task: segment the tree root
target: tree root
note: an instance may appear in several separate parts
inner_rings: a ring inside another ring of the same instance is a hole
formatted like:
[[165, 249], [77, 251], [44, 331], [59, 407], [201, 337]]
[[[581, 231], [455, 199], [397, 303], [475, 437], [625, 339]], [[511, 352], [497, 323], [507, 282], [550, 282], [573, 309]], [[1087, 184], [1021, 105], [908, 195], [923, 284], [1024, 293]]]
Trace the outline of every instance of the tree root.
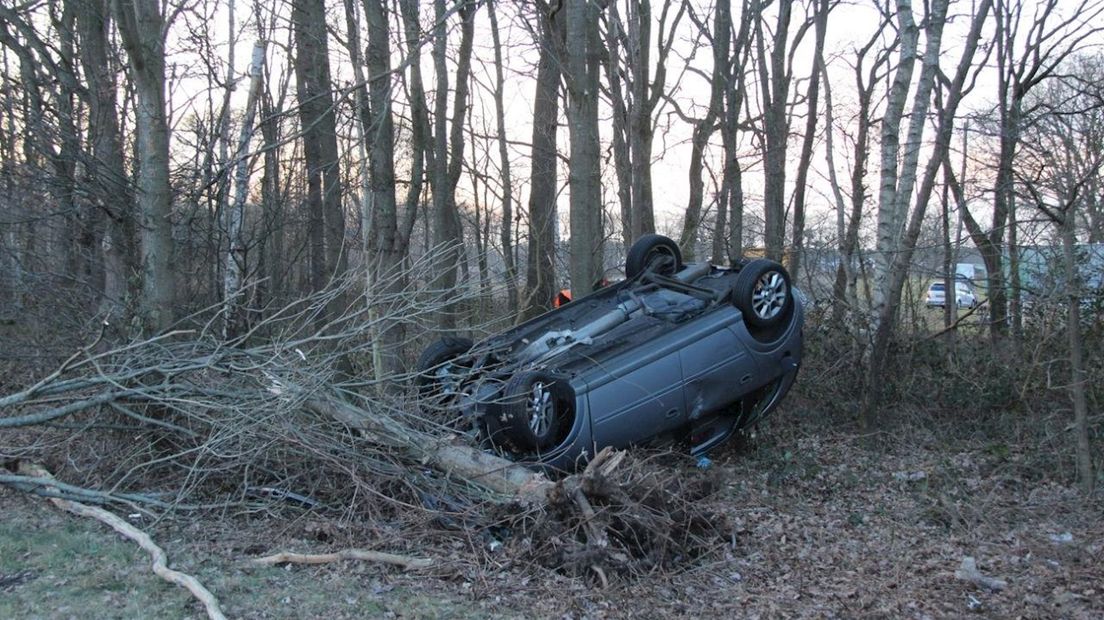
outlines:
[[260, 565], [273, 565], [285, 563], [310, 564], [321, 564], [347, 560], [358, 560], [383, 563], [396, 565], [408, 570], [429, 568], [434, 565], [433, 560], [425, 558], [416, 558], [383, 552], [357, 549], [345, 549], [334, 553], [318, 554], [302, 554], [290, 552], [283, 552], [251, 560], [252, 563]]
[[716, 481], [701, 472], [672, 472], [627, 454], [606, 449], [594, 457], [584, 472], [560, 480], [547, 495], [547, 502], [540, 511], [528, 510], [503, 517], [510, 528], [523, 534], [515, 539], [523, 548], [516, 550], [521, 554], [534, 558], [542, 565], [573, 576], [593, 578], [597, 586], [606, 587], [615, 577], [641, 575], [657, 569], [677, 565], [710, 552], [729, 536], [725, 516], [713, 512], [703, 501], [716, 489]]
[[[217, 598], [195, 578], [190, 575], [168, 568], [165, 552], [144, 532], [109, 511], [70, 500], [55, 498], [48, 498], [54, 505], [64, 510], [80, 516], [92, 518], [106, 524], [120, 534], [136, 543], [151, 555], [153, 572], [164, 580], [186, 589], [203, 604], [209, 617], [213, 620], [225, 620], [225, 616], [221, 610]], [[52, 475], [41, 466], [25, 463], [20, 463], [20, 473], [34, 477], [52, 479]]]

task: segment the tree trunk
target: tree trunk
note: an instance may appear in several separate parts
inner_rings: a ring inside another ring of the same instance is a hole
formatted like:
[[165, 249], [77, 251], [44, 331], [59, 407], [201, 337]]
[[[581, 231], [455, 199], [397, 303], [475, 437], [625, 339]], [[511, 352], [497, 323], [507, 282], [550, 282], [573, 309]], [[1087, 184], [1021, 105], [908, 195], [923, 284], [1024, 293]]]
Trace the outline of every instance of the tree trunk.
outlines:
[[129, 57], [129, 71], [136, 88], [136, 116], [138, 171], [137, 183], [141, 238], [142, 290], [141, 313], [145, 327], [154, 332], [165, 331], [173, 322], [173, 299], [175, 292], [175, 277], [172, 265], [173, 244], [171, 215], [172, 197], [169, 175], [169, 130], [166, 112], [165, 83], [164, 22], [159, 3], [154, 0], [113, 0], [121, 39]]
[[[730, 41], [732, 37], [731, 28], [731, 8], [728, 2], [717, 3], [714, 17], [713, 38], [713, 72], [711, 76], [709, 106], [705, 116], [694, 124], [689, 165], [689, 199], [685, 213], [682, 232], [679, 243], [686, 261], [693, 261], [701, 217], [704, 194], [704, 181], [702, 177], [704, 151], [716, 127], [716, 121], [723, 112], [725, 91], [731, 79]], [[727, 219], [727, 197], [730, 190], [724, 178], [722, 182], [721, 198], [717, 206], [718, 216], [725, 215], [721, 220]], [[721, 244], [715, 242], [713, 259], [718, 262]], [[722, 225], [714, 234], [715, 239], [723, 239], [724, 229]]]
[[245, 111], [235, 157], [235, 189], [234, 198], [228, 213], [228, 231], [229, 244], [224, 273], [224, 338], [235, 337], [244, 328], [244, 317], [241, 306], [243, 275], [246, 269], [245, 260], [246, 248], [242, 232], [245, 208], [248, 192], [251, 161], [249, 146], [253, 135], [257, 104], [263, 84], [262, 73], [265, 56], [265, 43], [258, 40], [253, 49], [250, 70], [250, 83]]
[[791, 277], [795, 282], [799, 280], [803, 258], [806, 200], [806, 187], [811, 163], [816, 130], [819, 117], [818, 111], [820, 86], [822, 73], [820, 68], [824, 63], [824, 44], [826, 33], [828, 15], [832, 7], [829, 0], [818, 0], [814, 12], [815, 33], [814, 56], [806, 98], [807, 106], [806, 122], [795, 183], [793, 226], [789, 269]]
[[[411, 111], [411, 167], [409, 185], [404, 200], [405, 214], [395, 239], [401, 242], [402, 255], [399, 259], [405, 258], [425, 183], [426, 161], [432, 165], [434, 152], [429, 146], [430, 128], [427, 102], [421, 70], [421, 27], [419, 19], [419, 0], [400, 0], [399, 5], [403, 23], [407, 56], [410, 60], [408, 82]], [[384, 90], [389, 83], [381, 80], [377, 84], [380, 90], [381, 104], [386, 100], [382, 97], [391, 91]], [[376, 53], [383, 53], [386, 38], [376, 43], [380, 48]], [[377, 30], [377, 39], [386, 34], [386, 30]], [[381, 16], [385, 7], [376, 2]], [[393, 162], [393, 153], [387, 160]], [[379, 20], [385, 27], [386, 21]], [[385, 102], [390, 102], [389, 95]], [[396, 214], [397, 223], [400, 217]]]
[[609, 86], [612, 123], [612, 134], [611, 145], [620, 206], [622, 241], [623, 247], [628, 248], [634, 242], [633, 221], [633, 203], [631, 171], [631, 159], [628, 141], [628, 105], [623, 91], [621, 42], [625, 37], [617, 11], [617, 3], [612, 3], [607, 7], [606, 20], [607, 40], [606, 69]]
[[1086, 394], [1087, 375], [1083, 358], [1083, 338], [1080, 313], [1081, 309], [1081, 296], [1080, 276], [1075, 256], [1075, 218], [1072, 206], [1066, 210], [1065, 216], [1060, 224], [1065, 275], [1068, 286], [1068, 295], [1067, 299], [1069, 359], [1071, 376], [1069, 386], [1069, 391], [1074, 413], [1074, 431], [1076, 435], [1076, 458], [1079, 481], [1083, 492], [1087, 495], [1092, 493], [1095, 483], [1093, 456], [1090, 446], [1087, 395]]
[[571, 253], [570, 263], [572, 297], [579, 298], [591, 292], [594, 284], [603, 277], [603, 208], [601, 190], [601, 169], [598, 115], [598, 74], [600, 51], [598, 30], [599, 8], [594, 0], [568, 0], [566, 6], [568, 111], [569, 128], [571, 144], [569, 165]]
[[[360, 106], [360, 118], [369, 148], [369, 212], [365, 215], [372, 221], [370, 248], [374, 251], [372, 283], [368, 295], [400, 295], [406, 284], [406, 279], [401, 276], [402, 263], [407, 253], [409, 237], [401, 231], [397, 203], [394, 161], [394, 129], [392, 103], [389, 25], [386, 3], [381, 0], [363, 0], [368, 36], [366, 63], [369, 75], [367, 108]], [[403, 370], [402, 358], [405, 329], [401, 322], [395, 321], [381, 326], [379, 332], [381, 343], [376, 374], [394, 376]], [[417, 187], [421, 187], [421, 166], [417, 164], [411, 174], [417, 175]], [[420, 95], [424, 113], [424, 93], [420, 93], [420, 73], [417, 90], [412, 96]], [[424, 144], [414, 143], [414, 147], [420, 164], [420, 149]], [[415, 117], [415, 127], [420, 128], [424, 118]], [[374, 286], [385, 286], [389, 288], [376, 291]], [[402, 10], [412, 8], [417, 15], [416, 5]]]
[[310, 287], [314, 292], [323, 289], [331, 277], [339, 277], [344, 273], [347, 259], [344, 249], [344, 216], [342, 208], [342, 192], [336, 136], [336, 125], [329, 62], [324, 0], [293, 0], [292, 19], [295, 41], [294, 65], [308, 186], [307, 190], [308, 234], [310, 249]]
[[513, 226], [514, 222], [513, 191], [505, 121], [504, 91], [505, 85], [501, 42], [494, 0], [487, 0], [487, 6], [490, 22], [495, 63], [495, 85], [494, 94], [498, 136], [502, 201], [502, 217], [500, 233], [500, 240], [505, 269], [509, 313], [516, 316], [519, 311], [517, 271], [513, 247]]
[[117, 86], [108, 53], [109, 48], [108, 37], [111, 19], [107, 0], [90, 0], [81, 4], [77, 14], [81, 61], [89, 88], [89, 139], [92, 155], [87, 164], [87, 175], [91, 182], [93, 203], [98, 215], [92, 216], [96, 226], [104, 226], [102, 245], [104, 269], [103, 293], [99, 310], [104, 314], [115, 315], [124, 323], [130, 319], [125, 314], [127, 297], [133, 297], [138, 291], [129, 284], [139, 269], [134, 214], [134, 197], [126, 175], [122, 142], [118, 125]]
[[[758, 4], [745, 1], [742, 6], [741, 25], [734, 46], [734, 51], [743, 50], [743, 56], [737, 55], [732, 63], [727, 64], [726, 71], [729, 77], [725, 90], [724, 116], [721, 128], [724, 159], [724, 166], [722, 183], [725, 189], [721, 192], [728, 198], [728, 206], [720, 204], [718, 208], [727, 208], [729, 228], [728, 241], [728, 255], [730, 264], [735, 264], [743, 255], [743, 222], [744, 200], [742, 180], [742, 171], [738, 157], [739, 120], [745, 94], [744, 73], [742, 69], [750, 54], [751, 22], [758, 19]], [[752, 11], [752, 6], [756, 6], [756, 11]]]
[[879, 201], [877, 224], [877, 250], [875, 254], [875, 312], [880, 314], [887, 301], [884, 291], [889, 278], [890, 262], [897, 243], [899, 229], [895, 212], [897, 206], [898, 174], [901, 123], [916, 61], [919, 37], [919, 29], [913, 17], [911, 0], [897, 0], [898, 37], [900, 48], [898, 56], [899, 60], [890, 89], [881, 125], [881, 155]]
[[[453, 297], [457, 295], [458, 271], [461, 265], [463, 233], [455, 201], [453, 171], [459, 176], [459, 165], [462, 160], [462, 135], [453, 137], [452, 151], [456, 164], [450, 161], [450, 133], [448, 120], [449, 80], [447, 35], [448, 31], [448, 12], [445, 0], [434, 0], [435, 16], [434, 43], [432, 52], [436, 81], [433, 139], [434, 154], [431, 163], [431, 183], [433, 192], [435, 252], [440, 252], [434, 289], [438, 295]], [[440, 327], [446, 330], [454, 330], [457, 325], [457, 304], [448, 304], [440, 311], [438, 320]], [[461, 92], [466, 98], [467, 88], [467, 77], [458, 71], [455, 107], [462, 107]], [[462, 11], [464, 24], [462, 37], [467, 37], [473, 11], [470, 7]], [[462, 125], [462, 113], [459, 119], [453, 118], [453, 126]], [[466, 59], [470, 62], [470, 42]], [[461, 55], [461, 65], [464, 57], [463, 51]]]
[[558, 141], [559, 93], [561, 73], [561, 54], [564, 32], [560, 9], [548, 12], [541, 8], [539, 17], [540, 47], [541, 53], [538, 61], [533, 116], [530, 190], [528, 206], [529, 226], [525, 299], [522, 305], [524, 318], [532, 318], [548, 310], [558, 289], [556, 275], [556, 203], [558, 192], [557, 157]]
[[782, 262], [784, 250], [786, 210], [785, 203], [786, 156], [789, 137], [788, 98], [791, 79], [786, 67], [786, 60], [792, 3], [782, 1], [778, 6], [777, 22], [770, 42], [769, 69], [766, 37], [761, 19], [756, 26], [759, 75], [763, 110], [764, 204], [764, 240], [767, 258]]
[[[954, 77], [947, 88], [947, 102], [939, 111], [939, 121], [932, 155], [925, 169], [923, 179], [916, 198], [916, 203], [904, 235], [895, 247], [887, 273], [886, 289], [879, 294], [884, 303], [877, 309], [874, 340], [869, 363], [867, 389], [862, 412], [863, 424], [871, 424], [874, 406], [879, 403], [888, 360], [890, 342], [896, 319], [896, 314], [928, 203], [934, 189], [937, 172], [947, 156], [958, 106], [964, 93], [964, 89], [981, 33], [992, 5], [991, 0], [982, 0], [975, 15]], [[933, 77], [939, 62], [939, 34], [929, 33], [921, 84], [925, 81], [924, 74]], [[916, 123], [924, 124], [928, 103], [915, 100], [909, 141], [918, 148], [920, 134], [912, 131]], [[902, 186], [908, 189], [908, 198], [902, 198], [905, 210], [911, 201], [912, 185], [909, 178], [915, 179], [915, 161], [906, 153]], [[947, 8], [943, 0], [932, 4], [933, 15], [940, 16]], [[942, 21], [928, 19], [929, 27], [941, 31]], [[917, 108], [923, 108], [925, 114], [917, 114]], [[922, 85], [918, 90], [918, 94], [923, 91]]]

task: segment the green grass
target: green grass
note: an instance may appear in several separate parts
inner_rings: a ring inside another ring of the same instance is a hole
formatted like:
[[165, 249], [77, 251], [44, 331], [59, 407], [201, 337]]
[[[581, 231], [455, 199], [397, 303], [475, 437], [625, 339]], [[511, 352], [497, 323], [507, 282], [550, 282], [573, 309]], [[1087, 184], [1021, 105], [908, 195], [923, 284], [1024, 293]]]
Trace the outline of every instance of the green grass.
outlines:
[[[42, 500], [0, 494], [3, 518], [0, 522], [0, 619], [104, 618], [206, 618], [203, 608], [183, 589], [157, 578], [149, 568], [148, 554], [97, 522], [63, 514]], [[487, 618], [487, 611], [478, 609], [464, 597], [420, 590], [416, 578], [405, 579], [393, 570], [367, 564], [348, 563], [314, 567], [251, 567], [242, 558], [206, 553], [189, 548], [190, 540], [158, 540], [157, 531], [150, 531], [168, 554], [170, 567], [192, 574], [215, 594], [228, 618], [364, 618], [387, 617], [410, 618]]]
[[0, 572], [5, 575], [24, 574], [20, 584], [9, 586], [0, 596], [0, 618], [49, 618], [86, 617], [104, 618], [179, 617], [186, 614], [187, 594], [151, 575], [145, 555], [135, 545], [110, 534], [91, 531], [82, 523], [50, 517], [36, 521], [20, 514], [24, 518], [5, 519], [0, 525]]

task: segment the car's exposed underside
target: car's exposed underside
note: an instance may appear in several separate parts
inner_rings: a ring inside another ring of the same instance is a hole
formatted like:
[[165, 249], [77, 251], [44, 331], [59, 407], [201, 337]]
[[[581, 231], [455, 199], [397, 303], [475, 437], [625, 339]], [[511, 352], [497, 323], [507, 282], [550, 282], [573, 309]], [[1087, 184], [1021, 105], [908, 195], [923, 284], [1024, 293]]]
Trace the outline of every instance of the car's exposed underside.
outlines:
[[686, 438], [693, 453], [704, 452], [740, 429], [748, 428], [773, 408], [794, 381], [800, 356], [803, 309], [784, 269], [772, 261], [754, 260], [726, 269], [703, 263], [683, 265], [677, 246], [665, 237], [651, 235], [641, 238], [630, 251], [626, 267], [627, 278], [477, 344], [462, 338], [444, 338], [429, 347], [418, 362], [419, 382], [427, 406], [452, 412], [483, 443], [521, 460], [567, 469], [606, 445], [619, 447], [666, 437]]

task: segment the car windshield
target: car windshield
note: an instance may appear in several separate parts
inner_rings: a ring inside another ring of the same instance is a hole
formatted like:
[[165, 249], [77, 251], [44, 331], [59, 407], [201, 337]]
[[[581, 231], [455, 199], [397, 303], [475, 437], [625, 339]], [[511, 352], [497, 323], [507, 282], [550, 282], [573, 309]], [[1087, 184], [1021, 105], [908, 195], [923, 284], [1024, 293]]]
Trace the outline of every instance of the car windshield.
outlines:
[[936, 291], [940, 292], [944, 291], [944, 285], [945, 284], [936, 282], [932, 284], [930, 290], [932, 291]]

